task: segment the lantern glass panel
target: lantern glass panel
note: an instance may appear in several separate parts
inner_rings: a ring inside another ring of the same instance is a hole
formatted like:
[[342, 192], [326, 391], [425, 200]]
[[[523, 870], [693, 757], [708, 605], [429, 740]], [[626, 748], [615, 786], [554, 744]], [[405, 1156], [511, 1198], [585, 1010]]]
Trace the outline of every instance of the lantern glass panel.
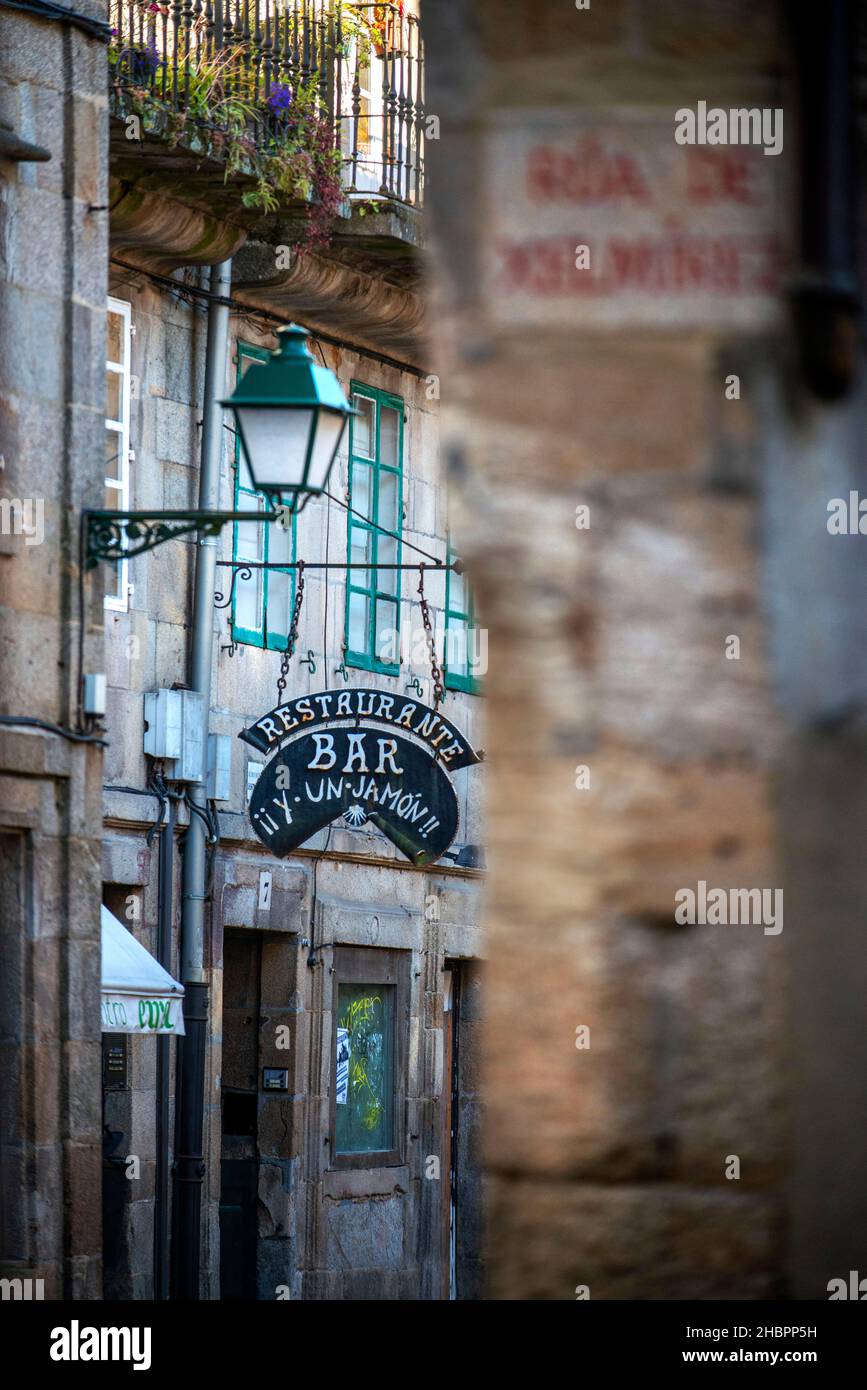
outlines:
[[335, 412], [319, 409], [318, 422], [311, 455], [309, 471], [306, 484], [311, 489], [320, 490], [325, 487], [332, 462], [340, 440], [346, 417]]
[[265, 489], [275, 491], [296, 489], [304, 483], [304, 468], [314, 413], [311, 409], [294, 409], [254, 406], [236, 407], [243, 443], [256, 490]]

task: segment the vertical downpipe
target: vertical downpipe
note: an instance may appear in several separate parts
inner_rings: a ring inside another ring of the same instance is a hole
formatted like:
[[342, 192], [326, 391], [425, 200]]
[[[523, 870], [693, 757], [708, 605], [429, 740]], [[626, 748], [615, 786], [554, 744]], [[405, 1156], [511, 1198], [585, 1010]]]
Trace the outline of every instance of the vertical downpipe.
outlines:
[[[201, 816], [192, 812], [184, 843], [181, 933], [182, 981], [185, 989], [184, 1012], [186, 1034], [179, 1041], [172, 1236], [172, 1298], [178, 1300], [199, 1299], [202, 1188], [205, 1170], [203, 1154], [204, 1092], [208, 1034], [208, 987], [205, 968], [204, 936], [206, 869], [205, 827]], [[224, 392], [228, 343], [229, 305], [211, 299], [208, 308], [208, 317], [198, 509], [207, 512], [218, 509], [223, 424], [222, 409], [218, 403]], [[198, 533], [197, 557], [189, 668], [189, 688], [204, 695], [201, 783], [191, 785], [190, 800], [198, 807], [206, 809], [208, 738], [213, 640], [213, 602], [218, 538]], [[231, 258], [211, 268], [210, 293], [227, 300], [231, 293]]]
[[[169, 1202], [169, 1112], [170, 1038], [167, 1034], [157, 1036], [156, 1082], [156, 1161], [154, 1223], [154, 1301], [163, 1301], [168, 1298]], [[168, 972], [172, 974], [173, 904], [175, 809], [175, 793], [168, 796], [167, 818], [160, 837], [159, 858], [158, 961]]]
[[806, 383], [821, 400], [832, 401], [844, 397], [853, 385], [860, 354], [860, 308], [857, 254], [856, 90], [853, 70], [857, 51], [857, 8], [853, 0], [828, 0], [820, 7], [793, 7], [800, 113], [800, 141], [801, 267], [791, 293], [801, 368]]

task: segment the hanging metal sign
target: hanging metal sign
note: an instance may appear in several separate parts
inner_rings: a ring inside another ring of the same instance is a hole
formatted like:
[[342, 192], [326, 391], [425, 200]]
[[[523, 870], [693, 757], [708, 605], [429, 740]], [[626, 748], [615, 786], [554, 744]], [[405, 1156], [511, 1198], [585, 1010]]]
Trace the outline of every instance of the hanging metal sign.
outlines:
[[[264, 768], [251, 794], [249, 813], [255, 833], [274, 854], [282, 858], [340, 816], [352, 827], [373, 824], [415, 865], [422, 867], [438, 860], [453, 841], [458, 827], [458, 802], [446, 769], [471, 765], [482, 760], [452, 724], [427, 706], [369, 690], [347, 690], [300, 698], [274, 710], [239, 735], [243, 740], [262, 751], [279, 750]], [[419, 743], [396, 731], [402, 727], [415, 736]]]
[[241, 732], [240, 738], [261, 752], [268, 753], [291, 734], [334, 723], [371, 721], [388, 725], [401, 733], [408, 732], [425, 742], [440, 762], [451, 771], [482, 761], [481, 755], [474, 751], [452, 723], [426, 704], [377, 690], [351, 687], [298, 698], [279, 706], [260, 718], [248, 729]]

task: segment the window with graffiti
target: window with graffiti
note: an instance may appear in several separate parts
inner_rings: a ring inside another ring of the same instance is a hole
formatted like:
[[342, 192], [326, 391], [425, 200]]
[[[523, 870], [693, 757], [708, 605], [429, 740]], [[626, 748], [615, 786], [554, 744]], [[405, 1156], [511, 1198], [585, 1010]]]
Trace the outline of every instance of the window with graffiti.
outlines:
[[373, 985], [342, 983], [338, 987], [338, 1011], [336, 1033], [335, 1127], [337, 1153], [377, 1153], [390, 1150], [394, 1143], [394, 986], [381, 984]]

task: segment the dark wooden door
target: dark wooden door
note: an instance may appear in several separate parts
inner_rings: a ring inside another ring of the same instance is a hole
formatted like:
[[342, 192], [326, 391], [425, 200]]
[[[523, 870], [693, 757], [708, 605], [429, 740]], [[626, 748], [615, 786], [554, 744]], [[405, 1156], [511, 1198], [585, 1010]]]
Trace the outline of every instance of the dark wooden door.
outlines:
[[231, 1301], [256, 1299], [256, 1260], [257, 1164], [255, 1156], [235, 1159], [223, 1157], [221, 1165], [220, 1232], [220, 1259], [221, 1299]]
[[221, 1299], [226, 1300], [256, 1300], [258, 1155], [258, 1041], [259, 1037], [261, 945], [259, 938], [251, 933], [226, 933], [224, 940], [222, 1116], [220, 1224]]

